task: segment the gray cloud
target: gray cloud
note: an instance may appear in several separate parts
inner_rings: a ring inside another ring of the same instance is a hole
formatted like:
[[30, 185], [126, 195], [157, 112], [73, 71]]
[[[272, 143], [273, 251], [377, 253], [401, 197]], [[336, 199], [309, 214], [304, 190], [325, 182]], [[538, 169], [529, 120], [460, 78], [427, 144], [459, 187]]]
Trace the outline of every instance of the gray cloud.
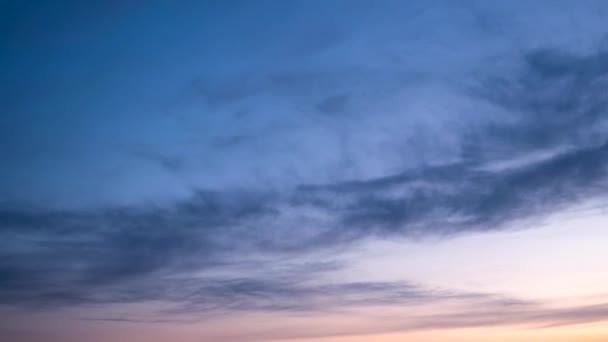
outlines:
[[[525, 301], [486, 294], [462, 293], [426, 289], [402, 283], [356, 283], [331, 286], [304, 287], [291, 284], [265, 284], [243, 279], [235, 279], [198, 287], [194, 298], [201, 301], [168, 312], [173, 319], [159, 319], [154, 315], [145, 318], [105, 317], [89, 317], [82, 320], [148, 324], [178, 323], [189, 324], [202, 320], [206, 311], [220, 314], [224, 310], [259, 310], [289, 314], [296, 313], [302, 315], [309, 313], [320, 314], [340, 313], [343, 319], [358, 317], [367, 319], [367, 325], [344, 328], [327, 327], [320, 329], [297, 328], [286, 331], [277, 330], [254, 334], [243, 335], [236, 332], [226, 339], [232, 341], [262, 341], [291, 338], [307, 338], [356, 335], [360, 336], [389, 333], [444, 329], [507, 326], [517, 326], [522, 329], [544, 329], [551, 327], [603, 322], [608, 320], [608, 307], [605, 303], [593, 305], [555, 308], [536, 302]], [[398, 308], [407, 309], [400, 313], [387, 316], [374, 317], [358, 311], [368, 306], [374, 306], [378, 308]], [[425, 305], [456, 305], [453, 309], [446, 309], [431, 315], [423, 314]], [[225, 337], [217, 337], [222, 341]], [[192, 297], [190, 292], [185, 294]]]
[[[573, 203], [605, 194], [608, 153], [608, 144], [599, 137], [607, 109], [605, 100], [598, 92], [608, 73], [603, 52], [588, 56], [578, 56], [544, 50], [531, 52], [524, 57], [523, 75], [515, 78], [514, 85], [495, 80], [484, 88], [484, 95], [518, 118], [514, 123], [490, 126], [477, 132], [477, 152], [452, 165], [419, 167], [386, 177], [321, 185], [303, 185], [289, 192], [202, 191], [188, 199], [171, 206], [166, 205], [82, 210], [56, 210], [5, 206], [0, 215], [2, 242], [0, 269], [0, 301], [16, 304], [53, 302], [68, 303], [86, 301], [89, 287], [98, 289], [134, 281], [141, 285], [147, 277], [157, 276], [168, 270], [203, 269], [228, 262], [226, 256], [232, 253], [254, 254], [261, 251], [289, 255], [332, 248], [366, 237], [447, 235], [499, 228], [515, 220], [540, 216]], [[259, 292], [255, 283], [225, 283], [227, 291]], [[540, 159], [525, 159], [528, 154], [553, 148], [558, 151]], [[514, 162], [508, 159], [524, 155], [524, 162]], [[277, 293], [289, 293], [286, 287], [272, 289]], [[498, 167], [492, 165], [500, 162], [506, 163]], [[228, 295], [226, 301], [237, 297]], [[205, 289], [213, 292], [214, 286]]]
[[78, 302], [84, 291], [134, 280], [141, 281], [151, 274], [170, 270], [186, 270], [195, 258], [197, 267], [221, 264], [226, 261], [218, 258], [218, 254], [231, 252], [240, 242], [226, 238], [236, 238], [236, 232], [224, 231], [238, 222], [253, 220], [256, 216], [271, 215], [264, 199], [259, 197], [239, 196], [238, 201], [213, 193], [201, 193], [186, 203], [179, 203], [171, 208], [122, 208], [84, 212], [69, 212], [28, 209], [3, 209], [0, 214], [2, 242], [0, 269], [0, 300], [6, 303], [45, 304], [49, 302]]

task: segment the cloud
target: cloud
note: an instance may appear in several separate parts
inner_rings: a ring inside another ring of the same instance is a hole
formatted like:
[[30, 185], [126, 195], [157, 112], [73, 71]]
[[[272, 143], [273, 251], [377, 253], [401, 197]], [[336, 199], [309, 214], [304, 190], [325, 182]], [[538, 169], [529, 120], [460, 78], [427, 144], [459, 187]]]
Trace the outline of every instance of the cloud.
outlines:
[[600, 92], [605, 88], [607, 69], [604, 65], [608, 61], [603, 50], [581, 56], [561, 51], [541, 49], [525, 54], [518, 76], [481, 82], [480, 96], [497, 105], [500, 110], [494, 113], [500, 121], [482, 125], [466, 135], [461, 148], [463, 158], [455, 163], [437, 166], [423, 166], [384, 177], [299, 188], [311, 202], [330, 207], [340, 216], [342, 225], [364, 229], [378, 227], [406, 234], [426, 234], [484, 229], [533, 215], [546, 213], [584, 199], [605, 194], [606, 179], [607, 143], [605, 136], [607, 104]]
[[2, 242], [0, 269], [0, 300], [5, 303], [44, 304], [48, 301], [61, 303], [73, 301], [78, 302], [84, 291], [135, 279], [141, 281], [151, 274], [162, 271], [187, 269], [187, 265], [182, 264], [196, 260], [196, 267], [203, 267], [225, 262], [215, 256], [222, 250], [226, 253], [233, 250], [239, 242], [226, 239], [236, 232], [223, 232], [228, 227], [233, 226], [240, 221], [251, 221], [257, 216], [268, 215], [267, 208], [263, 199], [244, 195], [235, 201], [213, 193], [201, 193], [186, 203], [179, 203], [171, 208], [132, 208], [69, 212], [29, 209], [3, 209], [0, 214]]
[[608, 320], [608, 306], [604, 304], [585, 306], [561, 308], [558, 309], [539, 306], [512, 308], [507, 307], [503, 310], [482, 310], [478, 312], [471, 311], [464, 314], [451, 314], [434, 316], [432, 320], [428, 317], [419, 319], [417, 323], [415, 319], [403, 327], [407, 330], [442, 328], [454, 328], [484, 326], [507, 325], [515, 325], [520, 324], [539, 329], [545, 328], [549, 325], [555, 326], [564, 325], [570, 325], [600, 322]]
[[[493, 124], [476, 132], [477, 150], [460, 161], [450, 164], [421, 166], [383, 177], [316, 185], [301, 185], [290, 191], [200, 191], [189, 199], [166, 205], [80, 210], [57, 210], [31, 207], [5, 206], [0, 215], [3, 242], [0, 278], [1, 290], [0, 300], [11, 303], [78, 302], [87, 298], [88, 287], [97, 288], [146, 279], [170, 270], [203, 269], [227, 263], [229, 253], [255, 254], [265, 252], [292, 256], [335, 248], [363, 238], [399, 236], [414, 237], [455, 234], [501, 228], [516, 220], [541, 216], [580, 201], [605, 194], [608, 153], [608, 143], [599, 136], [605, 120], [606, 102], [598, 93], [608, 68], [603, 66], [604, 52], [583, 56], [544, 50], [526, 53], [521, 75], [508, 82], [493, 81], [483, 89], [483, 96], [500, 106], [516, 119], [505, 125]], [[542, 158], [530, 158], [510, 163], [508, 159], [548, 150], [555, 151]], [[240, 290], [253, 292], [258, 283], [244, 283]], [[227, 290], [236, 284], [225, 283]], [[288, 290], [275, 288], [277, 294]]]
[[[184, 313], [203, 315], [225, 311], [311, 311], [367, 305], [413, 305], [454, 300], [491, 301], [491, 310], [436, 317], [439, 324], [424, 316], [399, 329], [531, 321], [546, 324], [596, 320], [606, 315], [604, 306], [557, 310], [530, 308], [494, 309], [501, 302], [486, 294], [449, 294], [406, 283], [317, 284], [327, 265], [300, 266], [302, 259], [371, 238], [448, 236], [509, 227], [516, 221], [537, 218], [590, 198], [605, 198], [608, 169], [607, 110], [608, 54], [590, 28], [591, 49], [576, 49], [567, 38], [537, 45], [532, 38], [513, 49], [513, 37], [503, 31], [515, 23], [517, 15], [499, 14], [505, 8], [469, 10], [468, 6], [387, 3], [383, 6], [317, 3], [313, 8], [344, 14], [339, 20], [327, 19], [302, 4], [237, 11], [229, 6], [212, 10], [142, 11], [140, 21], [116, 23], [120, 38], [105, 38], [107, 23], [94, 21], [79, 34], [67, 34], [61, 24], [44, 36], [29, 30], [23, 41], [10, 39], [12, 56], [5, 56], [9, 91], [0, 99], [9, 114], [3, 120], [3, 166], [0, 177], [0, 303], [52, 308], [103, 303], [129, 303], [162, 300], [175, 304]], [[128, 39], [158, 25], [159, 41]], [[564, 20], [531, 18], [552, 30], [563, 26]], [[21, 58], [47, 49], [48, 64]], [[527, 22], [515, 29], [537, 38], [535, 26]], [[69, 13], [47, 19], [54, 23], [75, 20]], [[205, 21], [189, 13], [212, 13]], [[275, 270], [281, 259], [291, 271]], [[115, 52], [117, 46], [130, 46], [134, 51]], [[87, 41], [95, 41], [95, 54], [88, 51]], [[538, 13], [523, 5], [517, 12]], [[261, 268], [267, 275], [249, 274]]]
[[[608, 320], [608, 307], [605, 303], [585, 306], [553, 307], [544, 304], [481, 294], [459, 293], [425, 289], [405, 284], [390, 283], [348, 284], [333, 286], [302, 288], [290, 286], [285, 293], [283, 288], [251, 283], [243, 280], [222, 284], [218, 294], [211, 288], [201, 291], [198, 295], [209, 292], [213, 295], [204, 300], [207, 311], [218, 303], [217, 298], [235, 296], [239, 299], [232, 298], [231, 303], [237, 303], [241, 310], [262, 310], [286, 315], [295, 313], [304, 321], [287, 329], [274, 329], [270, 331], [242, 331], [217, 335], [217, 340], [244, 341], [261, 341], [323, 337], [360, 336], [433, 330], [506, 326], [514, 326], [520, 329], [544, 329], [552, 327], [603, 322]], [[195, 324], [203, 318], [194, 305], [177, 311], [169, 311], [172, 320], [158, 318], [154, 315], [142, 318], [118, 316], [80, 318], [89, 321], [104, 321], [141, 324]], [[331, 313], [339, 313], [341, 319], [346, 325], [321, 324], [305, 320], [321, 314], [331, 317]], [[300, 299], [295, 306], [286, 305], [274, 306], [273, 300], [287, 294], [291, 300], [295, 294]], [[370, 314], [369, 307], [376, 308], [380, 313]], [[426, 313], [429, 307], [435, 307], [432, 314]], [[311, 301], [310, 305], [300, 305], [307, 301]]]

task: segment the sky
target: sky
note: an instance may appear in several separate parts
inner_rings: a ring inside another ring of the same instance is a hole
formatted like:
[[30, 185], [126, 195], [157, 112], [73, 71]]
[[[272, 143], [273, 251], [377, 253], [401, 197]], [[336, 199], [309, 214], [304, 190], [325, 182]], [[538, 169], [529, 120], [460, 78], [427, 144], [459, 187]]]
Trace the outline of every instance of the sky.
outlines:
[[0, 0], [0, 340], [16, 342], [299, 342], [458, 342], [505, 341], [608, 342], [608, 70], [608, 3], [600, 0], [477, 1], [309, 0], [144, 1]]

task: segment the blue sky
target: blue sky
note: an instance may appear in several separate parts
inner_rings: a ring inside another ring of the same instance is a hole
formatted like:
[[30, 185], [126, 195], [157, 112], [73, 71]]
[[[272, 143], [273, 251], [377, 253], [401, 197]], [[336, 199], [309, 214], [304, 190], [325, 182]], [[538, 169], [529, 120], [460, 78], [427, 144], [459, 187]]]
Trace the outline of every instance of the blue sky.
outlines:
[[[15, 341], [31, 341], [59, 326], [55, 340], [64, 341], [116, 331], [115, 341], [149, 338], [146, 326], [153, 324], [179, 342], [198, 336], [216, 341], [268, 339], [327, 338], [414, 331], [522, 325], [565, 326], [603, 322], [608, 316], [608, 295], [600, 285], [608, 279], [601, 267], [606, 261], [605, 199], [608, 161], [606, 84], [608, 75], [607, 6], [603, 1], [233, 1], [149, 1], [145, 2], [5, 1], [0, 4], [0, 265], [0, 310], [13, 320], [0, 328]], [[271, 323], [277, 315], [294, 326]], [[242, 324], [240, 333], [225, 327]], [[551, 278], [550, 286], [537, 284]]]

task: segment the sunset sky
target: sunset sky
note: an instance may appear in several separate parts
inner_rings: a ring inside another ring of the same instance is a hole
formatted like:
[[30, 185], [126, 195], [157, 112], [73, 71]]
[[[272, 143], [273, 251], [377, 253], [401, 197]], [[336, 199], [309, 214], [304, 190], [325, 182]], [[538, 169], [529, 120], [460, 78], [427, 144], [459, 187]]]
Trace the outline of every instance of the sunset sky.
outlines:
[[574, 0], [519, 1], [445, 0], [272, 0], [156, 1], [0, 0], [0, 341], [15, 342], [557, 342], [608, 342], [608, 1]]

